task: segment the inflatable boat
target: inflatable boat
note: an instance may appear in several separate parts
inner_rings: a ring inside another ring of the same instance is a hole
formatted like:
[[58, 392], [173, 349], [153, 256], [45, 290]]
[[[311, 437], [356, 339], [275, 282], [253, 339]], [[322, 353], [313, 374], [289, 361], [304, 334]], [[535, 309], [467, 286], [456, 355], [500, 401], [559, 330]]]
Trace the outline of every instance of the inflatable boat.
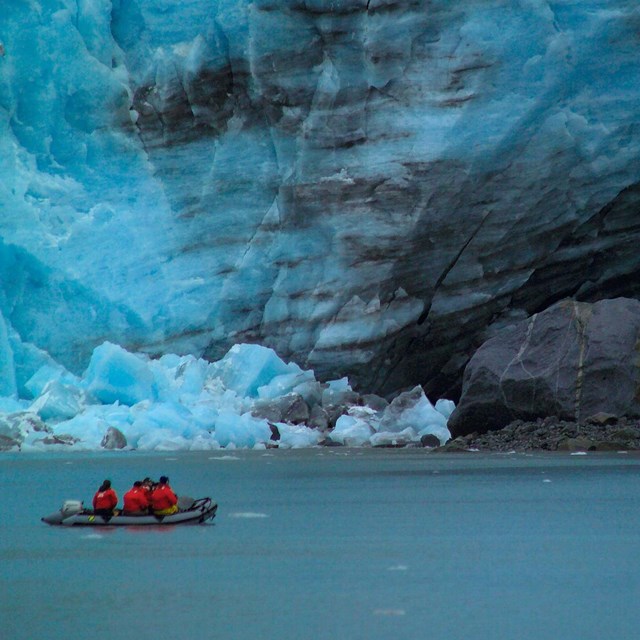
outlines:
[[61, 509], [40, 519], [50, 525], [77, 526], [123, 526], [197, 524], [203, 523], [214, 518], [217, 510], [217, 504], [207, 497], [194, 500], [181, 497], [179, 501], [179, 511], [170, 515], [156, 515], [152, 514], [130, 515], [116, 509], [114, 515], [109, 517], [96, 514], [91, 510], [85, 509], [81, 501], [69, 500], [64, 503]]

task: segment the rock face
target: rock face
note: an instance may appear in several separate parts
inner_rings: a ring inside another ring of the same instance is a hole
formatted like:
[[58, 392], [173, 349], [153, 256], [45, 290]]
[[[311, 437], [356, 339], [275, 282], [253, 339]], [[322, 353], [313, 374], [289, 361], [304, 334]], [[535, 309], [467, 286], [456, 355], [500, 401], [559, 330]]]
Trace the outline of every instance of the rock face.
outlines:
[[451, 0], [153, 0], [104, 0], [100, 3], [43, 0], [13, 3], [2, 11], [0, 69], [0, 393], [19, 394], [46, 354], [80, 374], [93, 348], [108, 339], [133, 351], [190, 353], [218, 359], [233, 342], [260, 342], [325, 379], [347, 375], [361, 391], [389, 392], [423, 383], [430, 398], [457, 388], [468, 357], [495, 331], [569, 296], [585, 302], [618, 295], [640, 296], [638, 255], [640, 183], [638, 110], [640, 71], [637, 61], [637, 6], [627, 0], [586, 0], [576, 3]]
[[485, 343], [474, 355], [465, 371], [462, 398], [447, 423], [453, 437], [499, 429], [515, 419], [530, 420], [552, 416], [578, 422], [591, 417], [591, 422], [614, 420], [616, 416], [640, 416], [640, 302], [631, 299], [619, 298], [590, 304], [563, 301], [499, 334]]

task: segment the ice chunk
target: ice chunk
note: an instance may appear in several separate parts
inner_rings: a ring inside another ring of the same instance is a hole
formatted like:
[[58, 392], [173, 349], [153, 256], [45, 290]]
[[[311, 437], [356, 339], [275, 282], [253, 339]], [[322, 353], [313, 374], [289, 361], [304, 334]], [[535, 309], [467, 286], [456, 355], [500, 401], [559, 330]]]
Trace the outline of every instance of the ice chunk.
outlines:
[[414, 429], [418, 435], [434, 434], [443, 445], [451, 437], [447, 427], [447, 418], [430, 403], [420, 385], [411, 390], [398, 395], [384, 411], [380, 424], [380, 431], [400, 432], [408, 428]]
[[190, 355], [181, 357], [172, 354], [163, 356], [158, 360], [149, 361], [149, 367], [153, 374], [158, 394], [158, 399], [162, 401], [180, 401], [182, 396], [198, 396], [202, 391], [206, 379], [209, 363]]
[[96, 399], [105, 404], [110, 404], [118, 402], [128, 405], [132, 405], [144, 400], [155, 400], [157, 396], [157, 385], [149, 366], [149, 362], [143, 356], [130, 353], [121, 347], [107, 341], [94, 349], [89, 365], [85, 373], [84, 378], [87, 389]]
[[318, 430], [307, 427], [303, 425], [292, 425], [285, 423], [276, 423], [280, 436], [278, 443], [279, 448], [304, 448], [314, 446], [318, 444], [321, 434]]
[[438, 399], [435, 404], [435, 409], [440, 413], [448, 420], [452, 413], [455, 408], [455, 404], [453, 401], [446, 399]]
[[322, 391], [322, 403], [325, 407], [330, 404], [340, 404], [354, 398], [354, 394], [346, 376], [337, 380], [331, 380], [326, 383], [327, 387]]
[[312, 371], [301, 371], [297, 372], [280, 375], [273, 378], [269, 383], [258, 388], [258, 396], [262, 399], [274, 399], [286, 395], [299, 386], [303, 387], [304, 383], [308, 384], [315, 381], [314, 375]]
[[[233, 346], [221, 360], [211, 365], [208, 375], [219, 377], [227, 388], [232, 389], [241, 396], [258, 397], [260, 387], [268, 387], [277, 377], [295, 374], [290, 378], [280, 378], [284, 388], [288, 385], [294, 386], [305, 381], [305, 373], [296, 363], [284, 363], [272, 349], [254, 344], [238, 344]], [[265, 389], [265, 397], [273, 397], [268, 395], [276, 390]]]
[[59, 420], [68, 419], [73, 417], [80, 413], [85, 405], [85, 392], [76, 386], [63, 384], [60, 380], [54, 379], [45, 385], [41, 394], [30, 406], [29, 410], [38, 413], [43, 420]]
[[207, 429], [195, 418], [188, 407], [176, 402], [162, 402], [152, 403], [147, 401], [137, 405], [131, 409], [132, 420], [130, 425], [126, 425], [121, 428], [129, 444], [135, 447], [147, 450], [158, 448], [162, 450], [190, 448], [190, 441], [196, 438], [208, 438], [209, 434]]
[[146, 434], [139, 439], [138, 444], [138, 450], [172, 451], [187, 450], [190, 448], [190, 442], [185, 438], [169, 429], [156, 429]]
[[335, 428], [331, 431], [330, 436], [331, 440], [338, 443], [350, 446], [362, 446], [370, 443], [370, 439], [374, 431], [369, 424], [360, 418], [348, 415], [343, 415], [338, 418]]
[[[73, 444], [74, 449], [85, 450], [99, 450], [105, 434], [109, 426], [107, 422], [102, 418], [90, 411], [86, 411], [68, 420], [60, 422], [53, 429], [55, 437], [59, 439], [61, 443], [68, 441]], [[34, 444], [34, 438], [30, 442]]]
[[272, 432], [266, 420], [254, 418], [250, 413], [239, 415], [228, 410], [224, 410], [219, 413], [216, 421], [215, 430], [215, 439], [221, 446], [226, 447], [232, 444], [237, 447], [252, 448], [258, 443], [267, 443], [271, 438]]
[[3, 315], [0, 311], [0, 396], [7, 396], [5, 397], [17, 396], [17, 387], [15, 373], [15, 368], [13, 350], [10, 344], [7, 328]]
[[373, 446], [401, 446], [406, 445], [419, 439], [414, 429], [410, 427], [408, 427], [399, 432], [393, 432], [385, 431], [379, 432], [371, 436], [370, 441]]
[[0, 397], [0, 413], [8, 414], [27, 410], [30, 403], [28, 401], [16, 399], [15, 397]]
[[25, 387], [32, 395], [35, 399], [43, 393], [46, 386], [55, 381], [59, 381], [66, 384], [79, 384], [79, 379], [64, 368], [63, 366], [53, 362], [42, 365], [25, 383]]

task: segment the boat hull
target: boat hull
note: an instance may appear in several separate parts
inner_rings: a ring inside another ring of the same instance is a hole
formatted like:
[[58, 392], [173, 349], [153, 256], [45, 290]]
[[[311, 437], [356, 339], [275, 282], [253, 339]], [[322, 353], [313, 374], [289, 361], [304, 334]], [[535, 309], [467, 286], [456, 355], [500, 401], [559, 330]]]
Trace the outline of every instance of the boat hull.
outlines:
[[111, 517], [105, 517], [86, 510], [73, 513], [66, 513], [62, 510], [41, 518], [42, 521], [50, 525], [71, 526], [133, 526], [195, 524], [200, 524], [215, 517], [218, 505], [209, 498], [203, 498], [195, 501], [190, 508], [170, 515], [125, 515], [118, 513]]

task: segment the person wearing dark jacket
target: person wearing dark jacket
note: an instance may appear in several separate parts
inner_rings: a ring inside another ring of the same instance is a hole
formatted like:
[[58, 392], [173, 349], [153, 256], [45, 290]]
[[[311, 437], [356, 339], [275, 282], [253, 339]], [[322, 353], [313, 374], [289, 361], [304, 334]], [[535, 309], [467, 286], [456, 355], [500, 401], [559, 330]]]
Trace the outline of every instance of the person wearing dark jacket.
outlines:
[[177, 504], [178, 500], [176, 495], [173, 491], [169, 484], [169, 478], [165, 476], [161, 476], [158, 483], [151, 494], [151, 505], [155, 514], [158, 515], [169, 515], [177, 512], [178, 508]]
[[93, 497], [94, 514], [109, 518], [112, 517], [118, 501], [117, 495], [111, 487], [111, 480], [105, 480]]
[[123, 499], [123, 515], [146, 515], [148, 512], [149, 502], [142, 481], [135, 481], [131, 489], [124, 494]]

